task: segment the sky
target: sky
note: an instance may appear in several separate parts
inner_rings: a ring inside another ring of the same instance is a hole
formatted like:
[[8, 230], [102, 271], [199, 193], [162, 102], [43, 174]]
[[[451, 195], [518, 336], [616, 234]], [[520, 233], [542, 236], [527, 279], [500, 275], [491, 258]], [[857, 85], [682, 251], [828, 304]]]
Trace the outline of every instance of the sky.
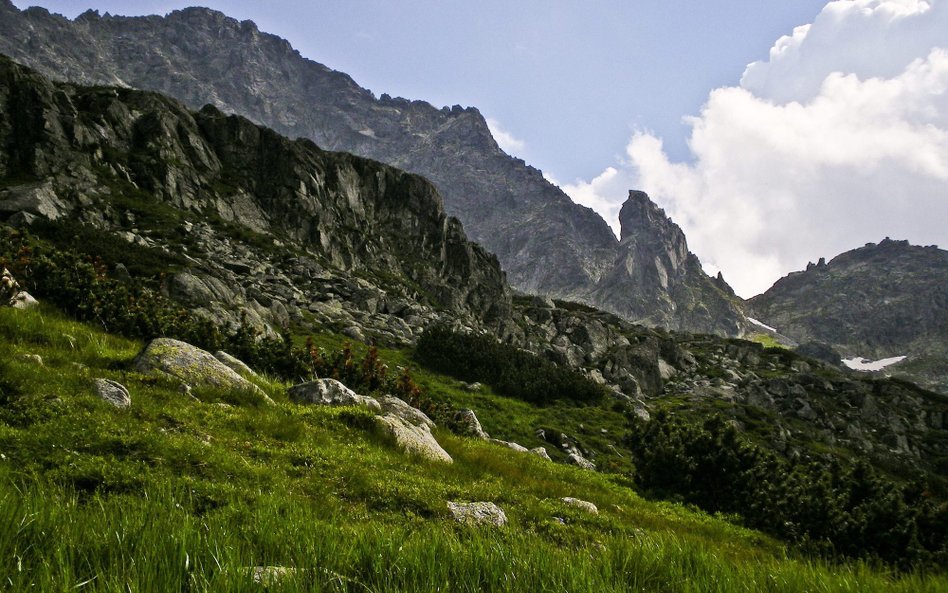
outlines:
[[[341, 0], [199, 1], [238, 19], [253, 19], [262, 30], [287, 38], [304, 56], [351, 75], [356, 82], [372, 91], [445, 105], [475, 106], [483, 113], [501, 147], [539, 169], [578, 202], [596, 209], [618, 233], [617, 213], [631, 188], [645, 190], [685, 230], [690, 246], [711, 274], [720, 270], [741, 296], [749, 297], [766, 289], [778, 278], [815, 260], [891, 236], [922, 244], [948, 243], [948, 0], [730, 0], [723, 2], [668, 0], [531, 1]], [[37, 4], [72, 18], [88, 8], [115, 14], [163, 14], [198, 1], [13, 0], [20, 7]]]

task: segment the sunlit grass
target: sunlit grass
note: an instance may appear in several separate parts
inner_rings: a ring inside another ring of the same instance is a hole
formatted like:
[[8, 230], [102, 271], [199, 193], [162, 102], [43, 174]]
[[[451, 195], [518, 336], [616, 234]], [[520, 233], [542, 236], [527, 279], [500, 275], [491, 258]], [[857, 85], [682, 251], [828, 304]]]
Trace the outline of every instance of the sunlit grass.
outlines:
[[[145, 377], [128, 369], [143, 344], [110, 336], [45, 309], [27, 312], [0, 310], [0, 591], [259, 591], [251, 582], [248, 566], [275, 565], [296, 568], [298, 572], [268, 590], [313, 591], [945, 591], [948, 583], [943, 577], [893, 576], [861, 564], [833, 566], [789, 558], [782, 545], [766, 536], [676, 504], [647, 501], [628, 488], [623, 476], [588, 472], [437, 430], [437, 437], [456, 462], [438, 465], [404, 456], [372, 433], [369, 414], [365, 410], [298, 406], [287, 402], [284, 384], [267, 378], [254, 379], [277, 403], [267, 406], [201, 391], [202, 402], [179, 392], [176, 382]], [[476, 407], [491, 431], [529, 441], [534, 425], [567, 421], [565, 407], [537, 408], [490, 392], [468, 393], [451, 378], [417, 369], [419, 380], [450, 404]], [[450, 500], [495, 502], [507, 512], [510, 524], [499, 530], [470, 529], [453, 523], [446, 507]], [[105, 376], [126, 384], [132, 395], [132, 407], [121, 411], [98, 399], [92, 391], [92, 378]], [[600, 508], [596, 516], [561, 503], [564, 495], [591, 501]], [[404, 351], [387, 351], [391, 364], [410, 363]], [[607, 419], [590, 407], [590, 420]]]

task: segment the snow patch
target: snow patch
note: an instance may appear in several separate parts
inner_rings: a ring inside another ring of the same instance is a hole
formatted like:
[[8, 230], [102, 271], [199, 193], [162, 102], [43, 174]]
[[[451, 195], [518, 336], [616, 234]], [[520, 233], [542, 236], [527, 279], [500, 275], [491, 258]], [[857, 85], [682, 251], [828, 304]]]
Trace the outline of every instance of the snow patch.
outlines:
[[849, 359], [842, 359], [844, 365], [853, 370], [868, 372], [878, 371], [904, 360], [907, 356], [896, 356], [875, 361], [871, 361], [861, 357], [856, 357]]
[[768, 330], [775, 333], [780, 333], [776, 329], [772, 327], [767, 325], [756, 319], [749, 317], [748, 316], [747, 320], [753, 324]]

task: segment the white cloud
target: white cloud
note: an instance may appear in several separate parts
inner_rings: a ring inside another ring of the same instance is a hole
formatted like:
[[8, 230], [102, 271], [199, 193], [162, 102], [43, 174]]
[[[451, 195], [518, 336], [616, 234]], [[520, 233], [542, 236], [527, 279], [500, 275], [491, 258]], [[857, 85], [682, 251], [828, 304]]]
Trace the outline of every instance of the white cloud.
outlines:
[[699, 115], [687, 120], [693, 128], [689, 142], [693, 163], [670, 162], [659, 139], [648, 133], [635, 133], [627, 148], [628, 160], [590, 182], [564, 187], [568, 194], [612, 217], [616, 198], [609, 180], [626, 179], [652, 196], [686, 232], [690, 247], [710, 269], [720, 269], [739, 293], [748, 297], [767, 289], [778, 277], [812, 262], [887, 236], [908, 239], [914, 243], [948, 245], [948, 84], [948, 0], [851, 0], [830, 2], [811, 25], [797, 28], [792, 35], [776, 41], [768, 61], [748, 65], [740, 86], [714, 89]]
[[[602, 173], [589, 182], [578, 180], [573, 184], [561, 185], [561, 189], [577, 203], [595, 210], [608, 222], [614, 233], [618, 237], [619, 231], [618, 215], [630, 187], [632, 181], [627, 171], [623, 171], [611, 166], [605, 169]], [[553, 180], [555, 184], [560, 185]]]
[[504, 129], [502, 125], [497, 120], [490, 118], [486, 118], [486, 122], [491, 133], [497, 143], [502, 150], [508, 154], [515, 156], [523, 151], [525, 147], [525, 142]]

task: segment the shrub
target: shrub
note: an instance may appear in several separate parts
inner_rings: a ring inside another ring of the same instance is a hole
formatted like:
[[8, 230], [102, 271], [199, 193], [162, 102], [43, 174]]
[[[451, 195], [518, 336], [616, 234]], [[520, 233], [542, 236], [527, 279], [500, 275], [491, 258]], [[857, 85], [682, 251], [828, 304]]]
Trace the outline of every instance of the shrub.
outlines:
[[948, 505], [933, 499], [921, 484], [898, 485], [861, 461], [845, 468], [838, 462], [792, 462], [752, 443], [717, 415], [699, 425], [687, 423], [660, 412], [649, 423], [632, 419], [632, 430], [625, 441], [634, 455], [637, 483], [657, 496], [675, 498], [696, 505], [709, 512], [739, 513], [746, 524], [823, 555], [878, 559], [907, 567], [926, 562], [945, 566], [948, 559]]
[[457, 333], [444, 326], [434, 326], [426, 330], [419, 339], [415, 353], [416, 359], [423, 365], [465, 381], [476, 381], [486, 383], [502, 394], [540, 404], [562, 399], [567, 399], [579, 402], [596, 402], [605, 395], [604, 389], [577, 371], [561, 367], [546, 359], [509, 345], [499, 343], [489, 336]]

